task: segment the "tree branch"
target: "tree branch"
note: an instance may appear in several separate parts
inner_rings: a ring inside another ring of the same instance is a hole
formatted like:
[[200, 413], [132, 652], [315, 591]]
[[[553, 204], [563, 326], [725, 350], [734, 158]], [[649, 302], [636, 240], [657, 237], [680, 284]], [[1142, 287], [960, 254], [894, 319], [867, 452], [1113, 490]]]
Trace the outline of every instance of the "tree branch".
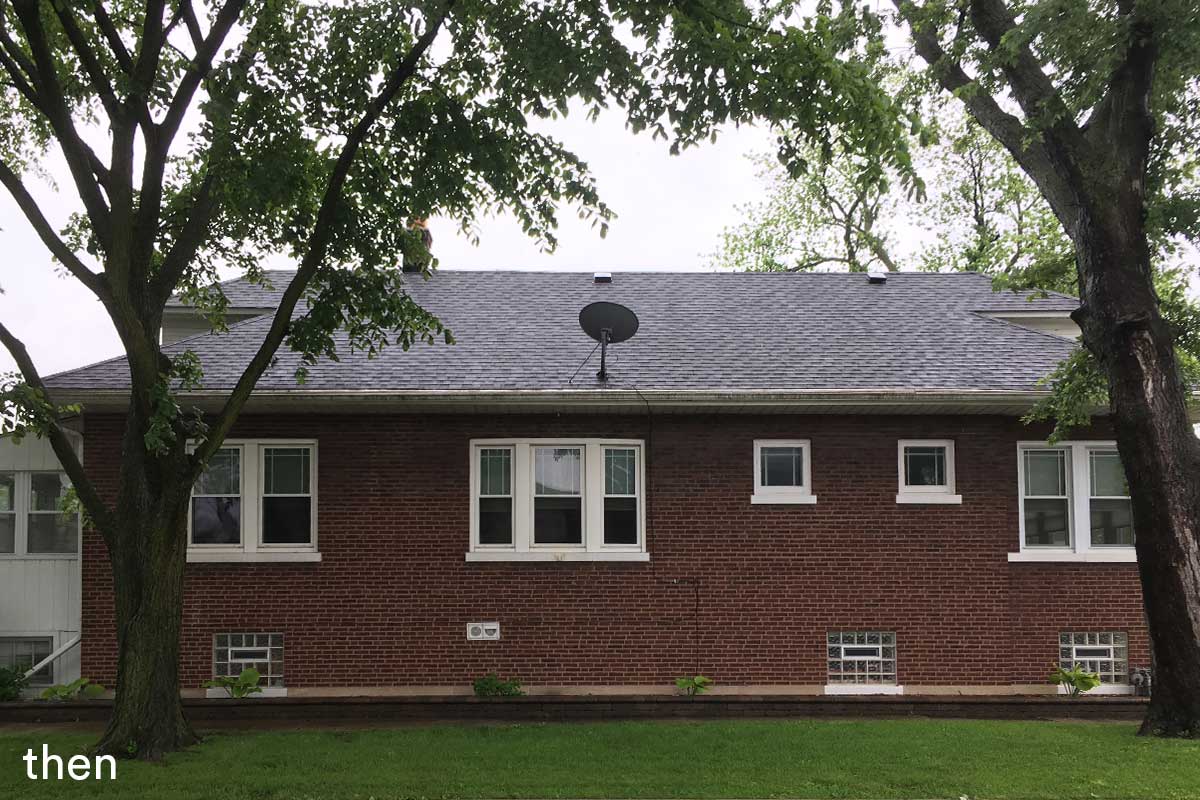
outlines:
[[1124, 169], [1144, 170], [1154, 129], [1154, 120], [1150, 105], [1154, 74], [1158, 59], [1157, 30], [1153, 22], [1139, 12], [1141, 4], [1121, 3], [1121, 14], [1129, 20], [1129, 40], [1124, 59], [1114, 71], [1107, 90], [1084, 126], [1085, 137], [1094, 148], [1105, 153], [1108, 161], [1122, 156]]
[[6, 163], [0, 160], [0, 183], [6, 188], [35, 230], [44, 244], [67, 270], [97, 296], [107, 307], [112, 300], [103, 276], [91, 271], [60, 238], [47, 220], [21, 180]]
[[86, 473], [70, 440], [65, 433], [56, 407], [51, 400], [48, 392], [24, 344], [10, 332], [8, 328], [0, 322], [0, 340], [13, 358], [26, 384], [38, 391], [49, 408], [50, 415], [47, 436], [55, 453], [71, 481], [76, 492], [96, 527], [106, 536], [111, 527], [111, 512], [94, 488]]
[[54, 130], [95, 233], [101, 245], [107, 251], [111, 245], [111, 223], [110, 212], [94, 174], [94, 166], [99, 160], [80, 137], [71, 118], [71, 111], [58, 80], [57, 67], [41, 22], [39, 3], [34, 0], [12, 0], [32, 53], [35, 70], [35, 87], [44, 102], [40, 108]]
[[107, 41], [114, 57], [122, 70], [128, 75], [132, 74], [133, 68], [132, 58], [120, 37], [119, 33], [103, 5], [102, 0], [91, 0], [93, 15], [98, 27]]
[[85, 37], [68, 5], [63, 3], [52, 3], [54, 10], [70, 43], [86, 73], [93, 88], [96, 92], [110, 117], [115, 118], [121, 114], [120, 103], [98, 57]]
[[358, 151], [374, 124], [411, 76], [440, 31], [456, 0], [447, 0], [438, 15], [427, 23], [426, 29], [414, 43], [410, 51], [388, 76], [362, 117], [347, 136], [330, 176], [306, 250], [296, 274], [283, 294], [268, 333], [211, 426], [207, 437], [193, 454], [193, 469], [198, 473], [200, 468], [216, 450], [228, 434], [257, 382], [269, 365], [291, 326], [291, 315], [306, 288], [325, 258], [337, 209], [345, 182]]

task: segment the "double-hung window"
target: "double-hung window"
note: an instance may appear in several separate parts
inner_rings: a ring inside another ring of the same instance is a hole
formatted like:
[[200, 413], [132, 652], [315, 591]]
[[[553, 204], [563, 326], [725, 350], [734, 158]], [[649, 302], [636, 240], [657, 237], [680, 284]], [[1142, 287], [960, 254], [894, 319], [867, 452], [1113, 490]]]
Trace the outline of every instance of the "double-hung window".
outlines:
[[211, 457], [193, 488], [189, 518], [189, 561], [307, 561], [320, 560], [316, 550], [316, 443], [311, 441], [255, 440], [228, 440]]
[[466, 559], [470, 561], [536, 560], [646, 560], [643, 445], [641, 441], [593, 439], [569, 440], [528, 439], [524, 440], [478, 440], [471, 442], [471, 546]]
[[811, 476], [811, 444], [809, 440], [754, 440], [754, 492], [751, 498], [752, 504], [814, 504], [818, 498], [812, 493]]
[[954, 442], [950, 440], [899, 440], [898, 445], [898, 465], [899, 487], [896, 503], [939, 504], [961, 504], [962, 497], [955, 493], [955, 461]]
[[1055, 445], [1022, 442], [1018, 450], [1018, 470], [1020, 517], [1020, 551], [1009, 556], [1012, 561], [1134, 561], [1134, 532], [1129, 494], [1120, 458], [1112, 442], [1063, 442]]
[[54, 471], [0, 471], [0, 557], [8, 556], [37, 558], [46, 557], [73, 557], [78, 555], [81, 523], [79, 514], [71, 508], [68, 501], [71, 485], [65, 473]]

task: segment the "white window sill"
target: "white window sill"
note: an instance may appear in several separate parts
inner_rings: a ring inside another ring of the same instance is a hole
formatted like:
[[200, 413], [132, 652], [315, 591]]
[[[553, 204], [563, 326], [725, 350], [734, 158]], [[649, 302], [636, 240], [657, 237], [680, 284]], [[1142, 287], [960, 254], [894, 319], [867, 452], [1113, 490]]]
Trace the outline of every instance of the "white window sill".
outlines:
[[186, 559], [188, 563], [306, 563], [319, 562], [323, 559], [321, 553], [312, 551], [259, 551], [255, 552], [208, 550], [188, 550]]
[[[1135, 695], [1135, 687], [1127, 684], [1102, 684], [1092, 689], [1084, 692], [1082, 696], [1099, 696], [1106, 695], [1110, 696]], [[1067, 695], [1071, 692], [1065, 685], [1059, 684], [1056, 691], [1060, 695]]]
[[1081, 552], [1071, 550], [1047, 548], [1048, 549], [1033, 549], [1008, 553], [1008, 561], [1018, 563], [1036, 563], [1051, 562], [1074, 563], [1136, 563], [1137, 557], [1133, 548], [1093, 549]]
[[961, 505], [963, 496], [955, 494], [927, 493], [906, 493], [902, 492], [896, 495], [896, 504], [928, 504]]
[[[256, 698], [287, 697], [287, 687], [263, 687], [261, 692], [250, 695], [246, 698], [252, 700]], [[207, 688], [205, 691], [205, 697], [209, 699], [232, 699], [227, 691], [222, 688]]]
[[781, 493], [777, 494], [752, 494], [750, 504], [817, 504], [817, 496], [810, 494], [793, 494]]
[[650, 558], [649, 553], [632, 551], [602, 551], [598, 552], [576, 551], [551, 551], [545, 550], [522, 552], [500, 550], [488, 551], [480, 551], [466, 552], [465, 557], [466, 562], [575, 562], [598, 561], [623, 562], [648, 562]]
[[902, 695], [904, 687], [900, 685], [884, 684], [827, 684], [824, 688], [824, 695]]

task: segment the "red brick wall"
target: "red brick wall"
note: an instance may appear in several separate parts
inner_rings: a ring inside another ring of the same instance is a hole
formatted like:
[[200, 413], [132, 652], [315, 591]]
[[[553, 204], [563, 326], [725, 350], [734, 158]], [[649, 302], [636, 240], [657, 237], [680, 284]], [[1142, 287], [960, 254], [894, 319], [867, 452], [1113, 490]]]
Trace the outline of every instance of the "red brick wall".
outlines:
[[[181, 667], [185, 688], [210, 678], [212, 634], [225, 631], [284, 632], [287, 683], [290, 687], [464, 684], [489, 670], [519, 677], [528, 684], [665, 684], [680, 674], [701, 672], [724, 684], [824, 684], [824, 635], [830, 629], [884, 629], [898, 632], [899, 682], [906, 685], [1043, 683], [1056, 654], [1060, 629], [1128, 630], [1131, 665], [1149, 661], [1134, 564], [1009, 564], [1005, 554], [1018, 548], [1016, 441], [1036, 438], [1016, 420], [997, 417], [678, 415], [639, 416], [299, 415], [244, 418], [234, 436], [318, 439], [319, 564], [189, 564]], [[464, 563], [469, 537], [468, 443], [471, 438], [560, 435], [648, 438], [648, 563]], [[897, 506], [896, 441], [901, 438], [954, 438], [961, 506]], [[811, 438], [815, 505], [750, 505], [754, 438]], [[82, 673], [107, 684], [114, 681], [114, 643], [109, 573], [102, 543], [90, 532], [85, 539]], [[120, 419], [91, 416], [86, 421], [86, 463], [108, 491], [113, 489]], [[492, 643], [465, 641], [465, 622], [500, 620], [503, 639]]]

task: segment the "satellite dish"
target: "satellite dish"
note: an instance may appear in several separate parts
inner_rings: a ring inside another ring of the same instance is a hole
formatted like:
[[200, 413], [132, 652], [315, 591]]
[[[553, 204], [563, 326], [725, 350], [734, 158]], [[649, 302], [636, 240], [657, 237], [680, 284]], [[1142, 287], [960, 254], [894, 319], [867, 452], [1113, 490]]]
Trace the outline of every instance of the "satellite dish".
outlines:
[[601, 344], [601, 363], [597, 378], [602, 381], [607, 380], [606, 361], [606, 351], [608, 343], [617, 343], [627, 341], [635, 335], [639, 327], [638, 317], [628, 307], [614, 303], [601, 301], [592, 303], [583, 308], [579, 315], [580, 325], [587, 335]]

